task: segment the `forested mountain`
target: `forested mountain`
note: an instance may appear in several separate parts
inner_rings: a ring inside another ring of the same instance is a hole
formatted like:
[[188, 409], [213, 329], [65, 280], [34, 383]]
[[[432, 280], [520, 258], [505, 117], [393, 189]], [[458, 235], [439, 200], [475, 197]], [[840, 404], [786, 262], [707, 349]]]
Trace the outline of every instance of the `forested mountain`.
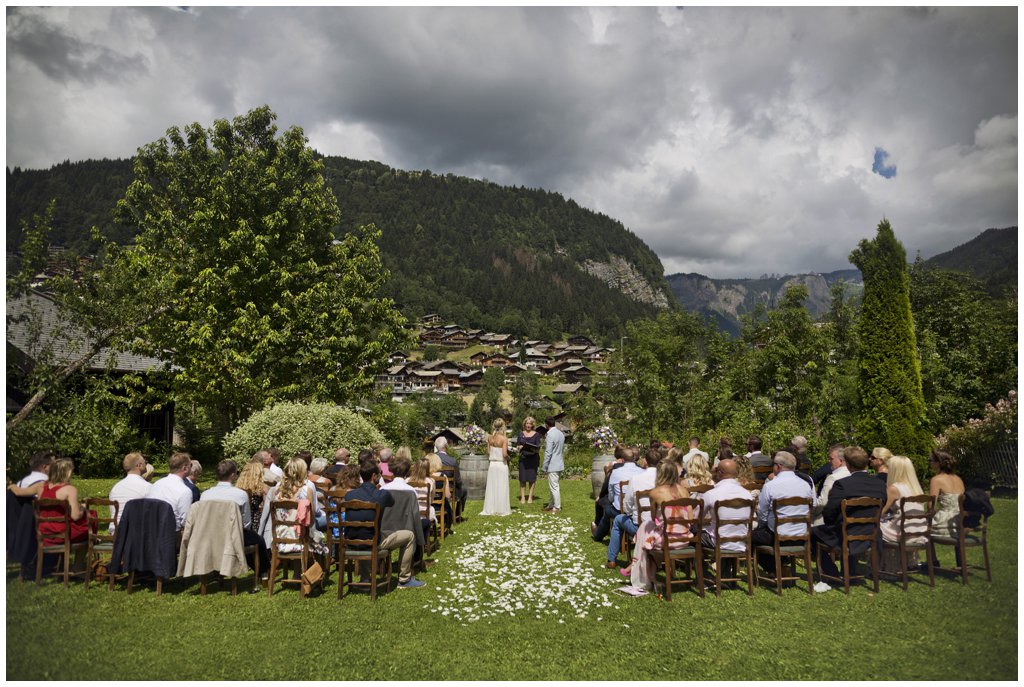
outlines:
[[[536, 189], [509, 187], [463, 177], [397, 170], [380, 163], [325, 157], [325, 177], [338, 199], [342, 220], [338, 235], [373, 222], [382, 232], [380, 245], [386, 266], [392, 271], [387, 291], [409, 317], [434, 312], [463, 325], [552, 340], [566, 333], [582, 333], [610, 342], [623, 333], [625, 321], [650, 316], [673, 302], [657, 255], [618, 221], [583, 208], [558, 194]], [[51, 241], [81, 253], [94, 249], [89, 230], [94, 225], [119, 243], [131, 240], [132, 228], [116, 226], [110, 213], [132, 178], [130, 160], [91, 160], [57, 165], [48, 170], [7, 169], [7, 249], [16, 249], [20, 242], [19, 223], [43, 211], [50, 199], [57, 198]]]
[[928, 267], [937, 267], [957, 271], [966, 272], [983, 282], [992, 295], [1001, 295], [1017, 285], [1017, 226], [999, 229], [993, 228], [988, 229], [973, 239], [951, 250], [928, 259], [923, 263]]

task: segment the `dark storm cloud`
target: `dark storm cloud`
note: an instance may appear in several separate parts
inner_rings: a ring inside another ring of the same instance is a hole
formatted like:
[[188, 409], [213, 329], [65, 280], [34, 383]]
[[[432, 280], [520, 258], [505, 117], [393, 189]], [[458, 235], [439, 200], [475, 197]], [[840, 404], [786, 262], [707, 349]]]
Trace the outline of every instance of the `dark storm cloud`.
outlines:
[[[300, 125], [320, 152], [557, 191], [621, 221], [656, 250], [669, 271], [700, 271], [715, 276], [843, 268], [851, 248], [887, 216], [906, 246], [939, 253], [986, 227], [1016, 224], [1017, 33], [1015, 8], [686, 8], [217, 8], [22, 8], [8, 14], [8, 165], [45, 166], [67, 158], [127, 156], [170, 126], [234, 116], [266, 103], [278, 113], [280, 126]], [[898, 153], [899, 174], [886, 180], [871, 170], [878, 145]]]

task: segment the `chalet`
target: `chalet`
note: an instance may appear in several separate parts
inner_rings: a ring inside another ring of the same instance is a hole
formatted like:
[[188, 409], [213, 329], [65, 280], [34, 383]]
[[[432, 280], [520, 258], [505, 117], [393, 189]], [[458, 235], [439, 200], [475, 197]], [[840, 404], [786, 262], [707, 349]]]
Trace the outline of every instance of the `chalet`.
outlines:
[[573, 361], [582, 362], [582, 358], [578, 352], [566, 349], [557, 353], [552, 356], [555, 361], [571, 360]]
[[425, 329], [420, 333], [419, 337], [422, 342], [426, 344], [436, 344], [440, 342], [445, 333], [444, 327], [430, 327], [432, 328]]
[[439, 342], [442, 347], [460, 350], [466, 348], [468, 344], [466, 333], [460, 329], [447, 330]]
[[476, 365], [483, 366], [485, 360], [489, 358], [489, 354], [483, 351], [480, 351], [470, 356], [469, 360]]
[[463, 429], [455, 427], [437, 428], [436, 426], [428, 438], [431, 443], [435, 442], [438, 438], [443, 436], [447, 439], [449, 446], [458, 446], [465, 443], [465, 437]]
[[595, 347], [587, 348], [581, 355], [584, 361], [595, 363], [604, 363], [608, 362], [610, 352], [608, 348], [600, 347]]
[[593, 371], [584, 365], [575, 365], [570, 367], [565, 368], [561, 371], [567, 383], [575, 383], [584, 381], [592, 377]]
[[566, 383], [558, 385], [552, 390], [552, 394], [557, 396], [566, 395], [574, 395], [587, 392], [588, 388], [586, 384], [577, 382], [578, 383]]
[[478, 388], [482, 386], [484, 374], [482, 370], [475, 370], [461, 373], [459, 377], [460, 384], [462, 388]]
[[[486, 342], [487, 344], [501, 348], [508, 348], [511, 344], [513, 337], [507, 334], [492, 334]], [[483, 340], [481, 343], [485, 343]]]
[[513, 377], [530, 370], [525, 365], [518, 363], [513, 363], [502, 367], [506, 377]]
[[593, 341], [588, 338], [584, 336], [574, 336], [567, 341], [570, 346], [577, 346], [592, 347], [595, 345]]
[[525, 365], [531, 369], [535, 369], [540, 366], [549, 364], [551, 360], [547, 355], [535, 349], [527, 348], [525, 354]]
[[401, 351], [392, 352], [389, 356], [388, 361], [391, 364], [403, 364], [409, 361], [409, 355]]
[[[41, 292], [29, 291], [24, 297], [6, 300], [7, 328], [7, 369], [6, 386], [8, 411], [18, 412], [30, 395], [17, 385], [17, 379], [40, 362], [41, 354], [45, 350], [48, 361], [56, 365], [66, 365], [83, 357], [91, 347], [91, 341], [80, 328], [62, 319], [57, 303]], [[85, 367], [86, 374], [110, 373], [116, 375], [138, 374], [157, 377], [169, 370], [169, 363], [160, 359], [102, 348]], [[170, 444], [174, 443], [174, 403], [169, 403], [156, 411], [133, 413], [133, 421], [140, 431], [159, 442]], [[31, 314], [33, 321], [27, 319]]]
[[419, 319], [421, 324], [427, 327], [441, 324], [443, 318], [438, 314], [432, 313], [423, 316]]
[[448, 393], [448, 387], [444, 380], [440, 371], [413, 370], [409, 377], [407, 384], [412, 392], [432, 391], [436, 391], [444, 393]]
[[580, 364], [580, 361], [560, 360], [562, 361], [556, 361], [549, 364], [540, 366], [540, 371], [544, 374], [553, 375], [561, 373], [565, 368], [576, 366]]
[[512, 364], [513, 360], [504, 354], [496, 353], [485, 358], [482, 363], [484, 367], [502, 367]]

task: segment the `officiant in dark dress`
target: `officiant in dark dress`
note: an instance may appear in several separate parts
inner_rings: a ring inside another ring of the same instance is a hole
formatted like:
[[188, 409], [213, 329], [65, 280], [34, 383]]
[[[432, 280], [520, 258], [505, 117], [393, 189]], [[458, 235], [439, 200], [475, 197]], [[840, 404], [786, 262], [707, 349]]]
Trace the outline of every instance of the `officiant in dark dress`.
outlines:
[[537, 479], [540, 459], [541, 434], [535, 430], [535, 419], [528, 416], [523, 420], [523, 428], [516, 440], [517, 445], [520, 449], [519, 462], [520, 503], [533, 503], [535, 483]]

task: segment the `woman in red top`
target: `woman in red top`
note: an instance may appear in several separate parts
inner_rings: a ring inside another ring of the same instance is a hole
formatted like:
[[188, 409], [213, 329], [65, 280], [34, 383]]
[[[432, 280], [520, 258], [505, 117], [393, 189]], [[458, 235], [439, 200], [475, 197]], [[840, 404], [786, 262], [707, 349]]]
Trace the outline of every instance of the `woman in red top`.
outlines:
[[[47, 499], [57, 499], [67, 502], [70, 513], [70, 539], [72, 543], [85, 541], [88, 534], [88, 526], [86, 513], [79, 501], [77, 488], [69, 483], [73, 472], [74, 464], [70, 459], [62, 458], [55, 461], [51, 467], [48, 481], [38, 482], [29, 487], [21, 488], [12, 484], [7, 487], [18, 496], [34, 496]], [[62, 543], [62, 533], [63, 527], [60, 522], [42, 522], [39, 530], [45, 535], [58, 535], [54, 537], [44, 537], [44, 545], [58, 545]], [[64, 506], [40, 509], [40, 515], [45, 518], [62, 516], [65, 510]]]

